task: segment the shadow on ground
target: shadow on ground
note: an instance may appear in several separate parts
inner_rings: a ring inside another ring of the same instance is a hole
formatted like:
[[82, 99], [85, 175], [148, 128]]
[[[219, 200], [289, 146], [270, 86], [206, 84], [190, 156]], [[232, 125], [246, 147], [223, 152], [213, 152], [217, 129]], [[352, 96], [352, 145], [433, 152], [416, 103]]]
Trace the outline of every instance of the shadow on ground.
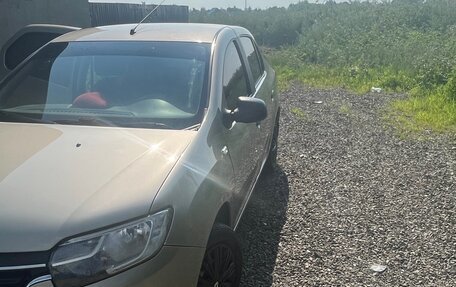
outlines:
[[244, 265], [241, 286], [272, 286], [272, 275], [274, 269], [279, 246], [281, 232], [286, 219], [286, 212], [288, 204], [289, 186], [287, 176], [280, 166], [277, 166], [274, 171], [263, 172], [249, 202], [239, 226], [238, 231], [243, 247]]

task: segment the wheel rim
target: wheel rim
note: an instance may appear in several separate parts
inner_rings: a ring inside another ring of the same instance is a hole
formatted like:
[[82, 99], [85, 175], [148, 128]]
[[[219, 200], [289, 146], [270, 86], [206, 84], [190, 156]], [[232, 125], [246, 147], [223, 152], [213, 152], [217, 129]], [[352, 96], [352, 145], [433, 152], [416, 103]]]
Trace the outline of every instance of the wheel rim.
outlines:
[[222, 243], [212, 247], [206, 251], [199, 278], [199, 287], [229, 287], [234, 285], [236, 278], [236, 272], [235, 257], [233, 252], [229, 246]]

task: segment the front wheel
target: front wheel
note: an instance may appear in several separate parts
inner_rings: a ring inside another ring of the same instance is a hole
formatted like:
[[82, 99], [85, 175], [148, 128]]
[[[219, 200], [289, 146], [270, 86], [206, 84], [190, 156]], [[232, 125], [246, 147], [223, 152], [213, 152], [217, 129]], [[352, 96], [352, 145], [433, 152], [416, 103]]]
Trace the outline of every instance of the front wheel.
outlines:
[[199, 277], [198, 287], [238, 287], [240, 284], [242, 269], [242, 255], [240, 247], [240, 244], [235, 232], [227, 226], [222, 224], [215, 224], [213, 228], [208, 242]]

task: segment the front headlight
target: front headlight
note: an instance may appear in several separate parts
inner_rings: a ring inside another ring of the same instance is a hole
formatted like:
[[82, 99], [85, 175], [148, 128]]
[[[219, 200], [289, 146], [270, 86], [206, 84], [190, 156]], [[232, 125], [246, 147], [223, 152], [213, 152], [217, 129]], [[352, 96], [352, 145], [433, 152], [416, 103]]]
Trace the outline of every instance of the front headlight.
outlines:
[[122, 271], [155, 255], [160, 249], [165, 241], [171, 216], [171, 210], [165, 210], [143, 219], [104, 231], [70, 240], [58, 246], [51, 256], [50, 267], [53, 280], [57, 287], [78, 287], [87, 285], [104, 279]]

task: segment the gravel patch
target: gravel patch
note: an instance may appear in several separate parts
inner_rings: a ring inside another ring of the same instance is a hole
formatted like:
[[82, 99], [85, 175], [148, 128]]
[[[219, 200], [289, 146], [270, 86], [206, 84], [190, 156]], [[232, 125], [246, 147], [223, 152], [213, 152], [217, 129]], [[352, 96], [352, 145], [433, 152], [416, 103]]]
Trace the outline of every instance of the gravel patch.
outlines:
[[456, 139], [445, 136], [431, 136], [426, 140], [400, 138], [382, 119], [382, 111], [390, 101], [401, 96], [380, 94], [354, 95], [342, 90], [324, 91], [295, 85], [281, 96], [282, 111], [278, 167], [271, 173], [262, 175], [245, 213], [238, 231], [243, 243], [244, 261], [243, 286], [456, 286]]

